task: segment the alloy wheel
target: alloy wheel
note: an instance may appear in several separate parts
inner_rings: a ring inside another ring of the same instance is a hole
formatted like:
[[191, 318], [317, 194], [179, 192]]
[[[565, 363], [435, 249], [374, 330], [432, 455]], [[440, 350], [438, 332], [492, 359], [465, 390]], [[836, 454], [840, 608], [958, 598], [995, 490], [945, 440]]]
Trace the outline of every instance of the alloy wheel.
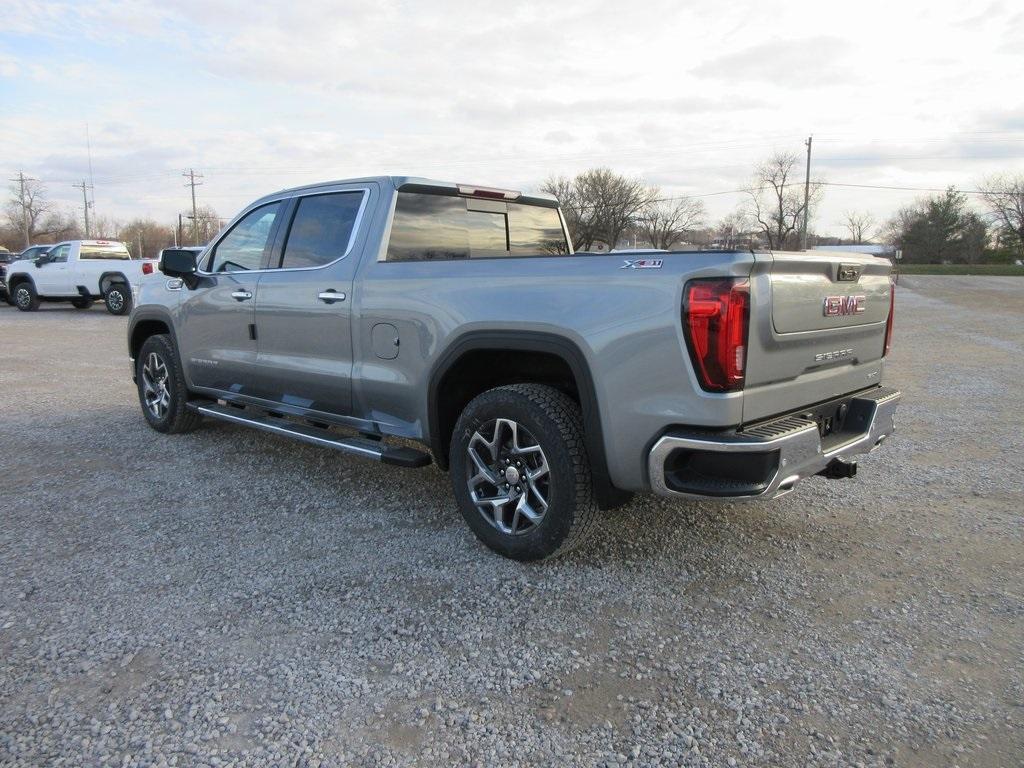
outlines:
[[27, 308], [31, 303], [32, 298], [29, 290], [23, 287], [19, 287], [15, 293], [15, 302], [19, 308]]
[[502, 533], [509, 535], [520, 535], [528, 533], [541, 523], [548, 509], [550, 494], [550, 470], [545, 454], [539, 443], [527, 429], [513, 420], [499, 418], [487, 422], [474, 432], [468, 444], [467, 481], [470, 497], [484, 519]]
[[124, 306], [124, 297], [119, 289], [111, 289], [107, 295], [107, 303], [110, 309], [115, 312], [119, 312]]
[[150, 414], [158, 420], [163, 420], [170, 409], [169, 370], [164, 360], [155, 352], [151, 352], [148, 356], [142, 371], [143, 395], [146, 407]]

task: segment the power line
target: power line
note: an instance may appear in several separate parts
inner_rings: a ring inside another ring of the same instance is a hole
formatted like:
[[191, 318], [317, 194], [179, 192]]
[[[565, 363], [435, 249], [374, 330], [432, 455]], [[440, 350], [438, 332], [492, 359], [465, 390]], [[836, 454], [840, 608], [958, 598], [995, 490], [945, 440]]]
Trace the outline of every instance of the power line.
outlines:
[[[821, 186], [848, 187], [857, 188], [887, 190], [904, 191], [929, 192], [946, 192], [948, 188], [939, 188], [881, 185], [877, 185], [850, 183], [830, 182], [815, 182]], [[964, 194], [973, 195], [979, 195], [994, 194], [993, 190], [979, 190], [961, 189], [957, 188], [956, 191]]]

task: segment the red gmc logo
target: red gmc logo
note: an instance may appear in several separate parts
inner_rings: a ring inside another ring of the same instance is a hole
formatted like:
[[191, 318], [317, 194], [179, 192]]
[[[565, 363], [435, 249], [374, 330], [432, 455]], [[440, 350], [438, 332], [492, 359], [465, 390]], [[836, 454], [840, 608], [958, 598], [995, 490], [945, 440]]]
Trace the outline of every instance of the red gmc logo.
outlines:
[[866, 297], [863, 295], [838, 295], [825, 297], [823, 301], [823, 316], [830, 317], [861, 314], [865, 311], [865, 301]]

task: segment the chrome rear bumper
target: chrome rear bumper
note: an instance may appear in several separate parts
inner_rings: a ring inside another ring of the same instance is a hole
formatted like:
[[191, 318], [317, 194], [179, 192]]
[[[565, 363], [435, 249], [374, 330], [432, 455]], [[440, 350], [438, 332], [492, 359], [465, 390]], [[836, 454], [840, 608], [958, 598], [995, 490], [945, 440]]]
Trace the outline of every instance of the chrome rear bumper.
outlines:
[[872, 451], [895, 431], [895, 413], [902, 394], [898, 390], [880, 387], [855, 395], [846, 402], [849, 412], [844, 429], [823, 442], [816, 421], [800, 416], [789, 416], [756, 425], [742, 431], [722, 432], [672, 432], [657, 440], [648, 456], [648, 473], [652, 490], [659, 495], [693, 498], [715, 497], [737, 499], [776, 498], [792, 490], [800, 480], [823, 471], [834, 461], [851, 462], [859, 455]]

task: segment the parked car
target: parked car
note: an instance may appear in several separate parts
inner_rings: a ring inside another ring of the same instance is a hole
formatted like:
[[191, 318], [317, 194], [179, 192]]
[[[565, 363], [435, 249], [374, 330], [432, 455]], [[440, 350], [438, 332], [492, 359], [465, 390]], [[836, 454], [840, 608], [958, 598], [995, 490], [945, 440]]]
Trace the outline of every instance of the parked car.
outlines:
[[[890, 264], [867, 255], [733, 251], [575, 255], [556, 201], [547, 196], [403, 177], [376, 177], [302, 187], [269, 195], [248, 206], [202, 254], [165, 250], [160, 268], [167, 279], [145, 281], [129, 322], [128, 348], [143, 415], [154, 430], [170, 433], [192, 430], [207, 416], [404, 467], [436, 464], [449, 472], [456, 501], [468, 525], [487, 546], [508, 557], [529, 561], [564, 551], [583, 539], [600, 509], [621, 505], [636, 491], [678, 498], [770, 499], [789, 492], [807, 476], [851, 477], [859, 455], [872, 450], [893, 432], [899, 391], [879, 386], [894, 324]], [[392, 444], [391, 438], [411, 439], [421, 447]]]
[[31, 259], [46, 252], [52, 245], [34, 245], [17, 254], [11, 252], [5, 249], [0, 249], [0, 299], [5, 300], [10, 306], [14, 304], [13, 298], [7, 289], [6, 278], [6, 273], [9, 265], [20, 259]]
[[28, 247], [17, 255], [15, 260], [32, 260], [47, 253], [53, 246], [53, 244], [37, 244]]
[[133, 260], [123, 243], [104, 240], [77, 240], [63, 242], [50, 247], [47, 252], [32, 259], [20, 259], [8, 267], [7, 285], [15, 305], [21, 311], [35, 311], [42, 301], [69, 301], [75, 308], [88, 309], [96, 299], [102, 299], [111, 314], [123, 315], [128, 313], [133, 303], [133, 292], [143, 275], [155, 272], [156, 260]]

